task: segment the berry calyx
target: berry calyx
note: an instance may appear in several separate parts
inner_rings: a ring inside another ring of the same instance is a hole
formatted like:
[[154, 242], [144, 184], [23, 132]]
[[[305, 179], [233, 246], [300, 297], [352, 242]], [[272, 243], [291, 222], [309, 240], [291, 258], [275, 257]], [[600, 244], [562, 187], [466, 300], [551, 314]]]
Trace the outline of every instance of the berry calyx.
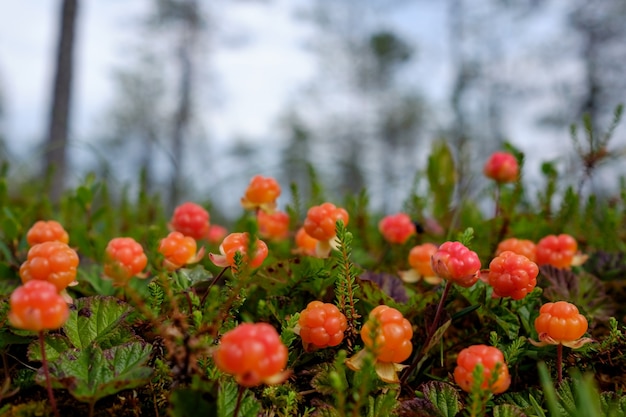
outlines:
[[319, 301], [311, 301], [301, 313], [298, 321], [299, 329], [299, 333], [306, 351], [324, 348], [330, 346], [337, 346], [344, 339], [344, 333], [347, 328], [347, 320], [344, 314], [340, 312], [336, 305]]
[[296, 248], [293, 252], [298, 253], [305, 255], [315, 256], [316, 252], [316, 248], [318, 240], [312, 237], [305, 231], [304, 227], [302, 227], [296, 232], [295, 239]]
[[282, 343], [276, 329], [267, 323], [245, 323], [224, 334], [213, 356], [216, 366], [223, 372], [233, 375], [238, 383], [245, 387], [253, 387], [264, 383], [269, 384], [276, 384], [285, 380], [288, 375], [284, 370], [287, 363], [288, 353], [286, 346]]
[[238, 251], [243, 257], [242, 262], [252, 268], [258, 268], [264, 261], [268, 254], [268, 248], [266, 243], [259, 239], [254, 242], [254, 256], [249, 257], [248, 253], [250, 246], [249, 237], [249, 233], [230, 233], [223, 241], [219, 247], [220, 255], [211, 253], [209, 255], [212, 262], [217, 266], [235, 268], [235, 255]]
[[68, 305], [62, 296], [58, 294], [58, 290], [52, 283], [41, 280], [34, 280], [27, 282], [14, 290], [10, 297], [10, 311], [8, 317], [10, 323], [16, 328], [38, 332], [45, 330], [59, 329], [66, 322], [69, 316], [69, 310]]
[[384, 362], [399, 363], [404, 361], [410, 356], [413, 347], [411, 341], [413, 335], [413, 331], [410, 322], [397, 310], [391, 307], [384, 305], [379, 305], [371, 311], [366, 322], [361, 329], [360, 334], [365, 346], [375, 355], [377, 361]]
[[53, 220], [45, 221], [41, 220], [34, 223], [28, 231], [26, 237], [28, 245], [32, 247], [37, 244], [50, 241], [58, 241], [67, 244], [69, 243], [69, 236], [67, 232], [59, 222]]
[[204, 248], [197, 252], [197, 243], [195, 239], [189, 236], [186, 236], [179, 232], [171, 232], [159, 242], [158, 252], [162, 254], [164, 258], [164, 265], [167, 270], [176, 270], [188, 264], [197, 262], [201, 259], [204, 252]]
[[28, 252], [26, 261], [21, 265], [19, 273], [23, 284], [33, 280], [47, 281], [55, 286], [59, 293], [75, 281], [79, 259], [76, 251], [64, 243], [57, 241], [50, 241], [34, 245]]
[[260, 209], [257, 213], [257, 219], [259, 230], [259, 235], [263, 238], [274, 240], [282, 240], [287, 238], [289, 233], [289, 227], [290, 219], [287, 213], [280, 211], [275, 211], [272, 213], [268, 213]]
[[551, 265], [563, 269], [569, 269], [571, 266], [577, 251], [578, 247], [576, 240], [571, 235], [565, 234], [558, 235], [550, 235], [546, 236], [539, 241], [536, 246], [536, 261], [538, 265]]
[[495, 252], [496, 256], [500, 254], [505, 251], [511, 251], [519, 255], [522, 255], [534, 262], [536, 261], [536, 246], [534, 242], [530, 240], [524, 239], [508, 238], [501, 241], [498, 245]]
[[131, 278], [136, 276], [141, 277], [141, 274], [147, 264], [147, 258], [141, 245], [131, 237], [118, 237], [110, 240], [105, 250], [104, 272], [106, 276], [112, 279], [116, 285], [125, 285]]
[[494, 152], [485, 163], [483, 170], [485, 176], [499, 183], [506, 183], [515, 182], [519, 176], [519, 166], [515, 156], [507, 152]]
[[281, 187], [275, 179], [271, 177], [264, 177], [260, 175], [256, 175], [251, 180], [245, 192], [244, 197], [241, 198], [241, 204], [244, 209], [249, 210], [262, 210], [268, 212], [273, 212], [276, 207], [276, 201], [281, 193]]
[[540, 314], [535, 320], [534, 325], [542, 344], [561, 344], [573, 348], [577, 348], [591, 340], [582, 338], [588, 328], [588, 323], [586, 318], [582, 315], [574, 304], [564, 301], [544, 303], [540, 309]]
[[470, 393], [474, 384], [474, 370], [480, 364], [482, 367], [482, 382], [480, 386], [482, 390], [490, 391], [494, 394], [499, 394], [504, 392], [509, 388], [511, 380], [508, 368], [505, 362], [503, 354], [500, 350], [493, 346], [481, 345], [472, 345], [462, 350], [459, 354], [457, 360], [457, 365], [454, 371], [454, 380], [464, 391]]
[[466, 288], [474, 285], [479, 278], [481, 265], [480, 260], [476, 252], [472, 251], [460, 242], [447, 241], [441, 245], [432, 257], [432, 269], [438, 276]]
[[378, 228], [386, 241], [393, 244], [404, 244], [410, 237], [416, 233], [416, 229], [415, 225], [409, 216], [405, 213], [397, 213], [397, 214], [385, 216], [378, 224]]
[[489, 267], [488, 277], [489, 283], [493, 288], [494, 294], [501, 297], [510, 297], [515, 300], [519, 300], [523, 298], [535, 288], [536, 284], [536, 280], [539, 270], [537, 265], [526, 257], [515, 253], [511, 251], [504, 251], [492, 260]]
[[185, 202], [175, 208], [172, 218], [169, 224], [170, 228], [194, 239], [199, 240], [207, 236], [210, 224], [210, 216], [207, 210], [206, 210], [201, 206], [192, 202]]

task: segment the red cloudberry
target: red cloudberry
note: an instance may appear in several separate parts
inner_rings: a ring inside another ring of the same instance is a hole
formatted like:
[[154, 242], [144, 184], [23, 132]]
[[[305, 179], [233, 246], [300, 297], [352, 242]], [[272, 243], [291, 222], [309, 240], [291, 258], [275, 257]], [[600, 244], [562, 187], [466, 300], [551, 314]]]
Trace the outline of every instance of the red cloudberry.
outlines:
[[[459, 354], [457, 360], [457, 366], [454, 371], [454, 378], [456, 383], [466, 392], [471, 392], [474, 381], [473, 371], [478, 365], [482, 365], [482, 382], [480, 386], [482, 390], [487, 390], [495, 394], [499, 394], [504, 392], [509, 388], [511, 380], [508, 369], [501, 351], [495, 347], [484, 345], [473, 345], [462, 350]], [[496, 374], [494, 379], [494, 372]]]
[[39, 243], [51, 241], [58, 241], [67, 244], [69, 243], [69, 235], [59, 222], [53, 220], [45, 221], [41, 220], [34, 223], [28, 231], [26, 237], [27, 242], [31, 247]]
[[244, 209], [249, 210], [256, 210], [258, 209], [269, 212], [273, 212], [276, 207], [276, 201], [281, 193], [281, 188], [277, 181], [271, 177], [264, 177], [260, 175], [256, 175], [251, 180], [245, 192], [244, 197], [241, 198], [241, 204]]
[[395, 244], [404, 244], [410, 237], [416, 233], [416, 229], [415, 225], [409, 216], [405, 213], [397, 213], [397, 214], [385, 216], [378, 224], [378, 228], [386, 241]]
[[275, 211], [272, 213], [267, 213], [263, 210], [257, 211], [257, 219], [259, 230], [259, 235], [263, 238], [278, 240], [287, 239], [289, 232], [289, 225], [290, 219], [287, 213], [280, 211]]
[[50, 241], [37, 244], [28, 251], [27, 260], [21, 265], [19, 273], [23, 283], [33, 280], [40, 280], [47, 281], [54, 285], [59, 292], [75, 281], [79, 259], [77, 253], [66, 244], [58, 241]]
[[537, 264], [531, 261], [526, 257], [510, 251], [504, 251], [492, 260], [489, 266], [488, 279], [490, 284], [493, 288], [495, 295], [502, 297], [510, 297], [516, 300], [522, 299], [536, 287], [536, 278], [539, 272]]
[[169, 224], [172, 229], [192, 238], [199, 240], [206, 237], [208, 233], [210, 225], [210, 216], [207, 210], [206, 210], [201, 206], [192, 202], [185, 202], [175, 208], [172, 218]]
[[306, 255], [314, 256], [316, 253], [316, 248], [318, 240], [312, 237], [307, 233], [302, 226], [297, 232], [295, 238], [296, 249], [295, 252], [300, 253]]
[[159, 242], [158, 252], [162, 254], [164, 258], [164, 265], [167, 269], [172, 270], [178, 269], [187, 264], [197, 262], [202, 258], [203, 250], [197, 253], [197, 243], [195, 239], [189, 236], [186, 236], [179, 232], [171, 232]]
[[131, 237], [118, 237], [110, 240], [105, 250], [105, 256], [104, 271], [105, 275], [113, 280], [118, 285], [124, 285], [131, 278], [139, 275], [143, 271], [147, 264], [147, 258], [141, 245]]
[[535, 320], [534, 324], [540, 340], [549, 344], [561, 344], [571, 347], [578, 347], [577, 342], [584, 335], [588, 328], [588, 323], [586, 318], [581, 314], [575, 305], [564, 301], [545, 303], [540, 309], [540, 314]]
[[363, 326], [360, 333], [362, 339], [365, 345], [373, 352], [376, 357], [377, 361], [384, 362], [400, 363], [408, 358], [412, 351], [412, 345], [411, 341], [413, 333], [410, 322], [403, 317], [402, 313], [391, 307], [384, 305], [379, 305], [371, 311], [366, 322]]
[[506, 152], [494, 152], [487, 161], [484, 166], [483, 171], [485, 176], [496, 181], [497, 182], [502, 183], [515, 182], [519, 175], [519, 168], [517, 160], [514, 155]]
[[286, 346], [282, 343], [276, 330], [270, 325], [266, 323], [244, 323], [223, 335], [219, 345], [213, 355], [216, 366], [223, 372], [233, 375], [239, 384], [246, 387], [253, 387], [264, 383], [271, 384], [281, 383], [288, 375], [283, 371], [287, 363], [288, 353]]
[[434, 272], [440, 277], [464, 287], [470, 287], [479, 279], [481, 264], [477, 254], [466, 247], [466, 246], [459, 242], [448, 241], [441, 245], [432, 257], [432, 267]]
[[219, 248], [220, 252], [219, 255], [211, 253], [209, 255], [212, 262], [216, 265], [222, 267], [235, 267], [235, 255], [238, 251], [243, 257], [242, 262], [252, 268], [256, 268], [260, 266], [268, 255], [268, 248], [265, 242], [259, 239], [254, 242], [254, 255], [251, 259], [248, 255], [249, 245], [249, 237], [248, 233], [230, 233], [223, 241]]
[[524, 239], [511, 238], [507, 238], [499, 243], [496, 250], [495, 254], [496, 256], [500, 254], [505, 251], [511, 251], [517, 254], [522, 255], [535, 263], [536, 257], [536, 246], [534, 242], [530, 240]]
[[224, 227], [219, 225], [211, 224], [209, 227], [207, 234], [207, 239], [209, 243], [215, 244], [220, 243], [227, 236], [228, 230]]
[[46, 281], [37, 280], [27, 282], [13, 291], [10, 298], [10, 311], [8, 317], [9, 321], [14, 327], [26, 330], [39, 332], [45, 330], [57, 329], [61, 327], [69, 317], [69, 309], [67, 304], [54, 285]]
[[569, 269], [571, 266], [578, 248], [576, 240], [571, 236], [567, 234], [561, 234], [559, 235], [550, 235], [546, 236], [539, 241], [536, 246], [536, 261], [538, 265], [552, 265], [558, 268]]
[[319, 301], [311, 301], [301, 313], [298, 322], [300, 328], [299, 332], [306, 350], [318, 349], [330, 346], [336, 346], [343, 340], [345, 331], [347, 327], [347, 320], [345, 316], [334, 304], [326, 303]]

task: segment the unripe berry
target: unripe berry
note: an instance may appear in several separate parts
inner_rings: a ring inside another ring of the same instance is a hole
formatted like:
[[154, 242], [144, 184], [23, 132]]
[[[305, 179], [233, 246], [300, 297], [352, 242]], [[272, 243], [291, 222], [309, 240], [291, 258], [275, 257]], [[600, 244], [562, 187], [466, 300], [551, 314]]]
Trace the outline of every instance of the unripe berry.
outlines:
[[28, 251], [27, 260], [21, 265], [19, 273], [23, 283], [33, 280], [40, 280], [47, 281], [54, 285], [59, 292], [75, 281], [79, 259], [77, 253], [66, 244], [58, 241], [50, 241], [37, 244]]
[[252, 268], [258, 268], [264, 261], [268, 254], [268, 248], [265, 242], [259, 239], [254, 242], [254, 255], [251, 259], [248, 255], [249, 245], [249, 237], [248, 233], [230, 233], [223, 241], [219, 248], [220, 255], [209, 253], [210, 258], [215, 265], [222, 267], [228, 267], [235, 268], [235, 256], [238, 251], [243, 257], [242, 262]]
[[[456, 383], [466, 392], [471, 392], [474, 381], [473, 372], [477, 365], [482, 365], [482, 378], [481, 389], [490, 391], [495, 394], [499, 394], [504, 392], [509, 388], [511, 380], [508, 369], [501, 351], [495, 347], [484, 345], [473, 345], [462, 350], [459, 354], [457, 360], [457, 366], [454, 371], [454, 378]], [[497, 374], [493, 382], [495, 371]]]
[[272, 213], [267, 213], [260, 209], [257, 213], [257, 219], [259, 230], [259, 235], [263, 238], [275, 240], [282, 240], [287, 238], [289, 233], [289, 225], [290, 219], [287, 213], [280, 211], [275, 211]]
[[210, 224], [210, 216], [207, 210], [206, 210], [201, 206], [192, 202], [185, 202], [175, 208], [170, 224], [170, 228], [192, 238], [199, 240], [207, 236]]
[[539, 241], [536, 246], [536, 261], [538, 265], [551, 265], [563, 269], [569, 269], [576, 254], [578, 247], [576, 240], [571, 236], [567, 234], [561, 234], [559, 235], [550, 235], [546, 236]]
[[249, 210], [255, 210], [260, 209], [269, 212], [273, 212], [276, 207], [276, 201], [281, 193], [281, 188], [277, 181], [271, 177], [264, 177], [260, 175], [256, 175], [251, 180], [241, 200], [242, 208]]
[[385, 240], [393, 244], [404, 244], [410, 237], [416, 233], [415, 225], [409, 216], [405, 213], [398, 213], [393, 215], [389, 215], [385, 217], [379, 222], [378, 227]]
[[539, 335], [540, 340], [545, 341], [547, 335], [551, 343], [560, 344], [567, 344], [581, 338], [588, 329], [588, 323], [586, 318], [581, 314], [575, 305], [564, 301], [556, 301], [558, 302], [544, 304], [540, 309], [540, 314], [534, 321], [535, 328]]
[[8, 317], [10, 323], [15, 327], [21, 329], [39, 332], [39, 331], [57, 329], [61, 327], [69, 317], [69, 308], [62, 296], [58, 294], [57, 288], [52, 284], [46, 281], [37, 280], [27, 282], [13, 291], [10, 298], [10, 311]]
[[197, 255], [197, 244], [195, 239], [189, 236], [186, 236], [179, 232], [171, 232], [159, 242], [158, 252], [162, 254], [164, 258], [164, 265], [167, 269], [172, 270], [180, 268], [189, 263], [197, 262], [199, 260]]
[[300, 329], [299, 333], [301, 337], [306, 350], [325, 348], [329, 346], [337, 346], [344, 339], [344, 333], [347, 328], [347, 320], [345, 316], [334, 304], [326, 303], [319, 301], [311, 301], [301, 313], [298, 322]]
[[413, 333], [410, 322], [403, 317], [402, 313], [395, 309], [384, 305], [379, 305], [370, 312], [368, 319], [361, 329], [360, 334], [365, 346], [371, 350], [376, 357], [377, 361], [395, 363], [399, 363], [407, 359], [410, 355], [412, 351], [412, 345], [411, 341]]
[[104, 271], [105, 275], [115, 281], [116, 285], [123, 285], [127, 283], [129, 279], [140, 274], [147, 265], [147, 258], [141, 245], [132, 238], [128, 237], [118, 237], [109, 241], [105, 251], [105, 256]]
[[537, 265], [524, 256], [510, 251], [504, 251], [490, 262], [488, 275], [489, 283], [493, 288], [495, 295], [502, 297], [510, 297], [515, 300], [519, 300], [523, 298], [535, 288], [536, 284], [536, 280], [539, 270]]
[[478, 255], [459, 242], [448, 241], [442, 244], [437, 251], [432, 257], [432, 270], [440, 277], [464, 287], [470, 287], [475, 284], [479, 277], [481, 265]]
[[223, 335], [213, 357], [217, 367], [223, 372], [233, 375], [238, 383], [245, 387], [253, 387], [265, 383], [278, 383], [284, 380], [284, 369], [287, 363], [288, 355], [288, 350], [282, 342], [276, 330], [270, 325], [266, 323], [244, 323]]
[[343, 221], [344, 226], [347, 226], [349, 219], [349, 215], [345, 209], [336, 207], [334, 204], [327, 202], [320, 205], [311, 207], [308, 211], [303, 227], [308, 235], [320, 241], [328, 241], [332, 239], [336, 236], [336, 223], [339, 219]]
[[513, 238], [509, 238], [500, 242], [497, 247], [495, 254], [496, 256], [500, 254], [505, 251], [511, 251], [517, 254], [522, 255], [534, 262], [536, 261], [536, 247], [535, 243], [530, 240]]
[[34, 223], [28, 231], [26, 237], [27, 243], [31, 247], [39, 243], [51, 241], [58, 241], [67, 244], [69, 243], [69, 235], [60, 223], [54, 220], [44, 221], [41, 220]]
[[519, 168], [517, 160], [514, 155], [506, 152], [494, 152], [487, 161], [484, 166], [483, 171], [485, 176], [499, 183], [505, 183], [514, 182], [518, 179], [519, 173]]

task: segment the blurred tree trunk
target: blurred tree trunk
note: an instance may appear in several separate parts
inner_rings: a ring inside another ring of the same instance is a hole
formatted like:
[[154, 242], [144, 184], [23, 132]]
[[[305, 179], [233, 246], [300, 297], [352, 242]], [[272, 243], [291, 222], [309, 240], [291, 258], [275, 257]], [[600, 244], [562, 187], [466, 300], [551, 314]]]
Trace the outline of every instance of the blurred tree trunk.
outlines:
[[51, 199], [58, 200], [64, 188], [67, 165], [68, 129], [70, 115], [71, 90], [73, 71], [73, 54], [75, 39], [75, 29], [78, 4], [78, 0], [63, 0], [60, 17], [59, 36], [57, 47], [56, 64], [48, 132], [45, 142], [44, 165], [46, 174], [52, 170], [51, 185]]

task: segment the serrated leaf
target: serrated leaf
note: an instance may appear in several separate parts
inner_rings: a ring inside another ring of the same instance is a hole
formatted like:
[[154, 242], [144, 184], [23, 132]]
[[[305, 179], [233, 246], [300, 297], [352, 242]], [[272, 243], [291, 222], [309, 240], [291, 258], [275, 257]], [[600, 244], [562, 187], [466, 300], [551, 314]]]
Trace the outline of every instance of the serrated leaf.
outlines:
[[103, 342], [110, 337], [119, 337], [119, 331], [117, 327], [126, 316], [132, 309], [130, 305], [114, 297], [108, 297], [97, 296], [77, 299], [68, 319], [64, 325], [63, 330], [74, 347], [81, 349], [88, 347], [94, 342]]
[[413, 398], [413, 399], [402, 401], [399, 406], [395, 411], [398, 417], [428, 417], [437, 416], [437, 410], [431, 401], [425, 398]]
[[519, 332], [520, 326], [520, 322], [518, 316], [506, 308], [498, 308], [494, 309], [494, 313], [492, 316], [495, 321], [500, 328], [505, 332], [508, 338], [512, 340], [517, 339]]
[[[238, 391], [240, 389], [239, 385], [229, 380], [223, 380], [220, 384], [218, 391], [218, 417], [230, 417], [234, 415], [235, 408], [237, 403]], [[246, 389], [242, 396], [239, 410], [238, 417], [256, 417], [260, 409], [260, 407], [250, 391]]]
[[514, 405], [510, 404], [504, 404], [502, 405], [498, 405], [493, 408], [493, 417], [527, 417], [527, 415], [518, 407]]
[[[152, 346], [148, 344], [139, 342], [134, 342], [104, 350], [94, 344], [82, 350], [74, 349], [67, 350], [58, 357], [56, 361], [49, 363], [50, 375], [55, 385], [67, 389], [73, 397], [82, 402], [92, 403], [107, 396], [112, 395], [122, 390], [135, 388], [144, 384], [152, 373], [152, 368], [143, 365], [147, 362], [152, 351]], [[43, 371], [39, 370], [37, 377], [40, 384], [44, 382]]]
[[445, 417], [454, 417], [463, 407], [458, 392], [452, 385], [436, 381], [430, 381], [422, 386], [422, 391], [424, 394], [437, 410], [440, 416]]
[[[47, 361], [54, 361], [64, 352], [72, 348], [67, 338], [64, 337], [58, 334], [50, 334], [45, 337], [44, 343], [46, 356]], [[42, 359], [39, 338], [30, 343], [28, 350], [28, 358], [32, 361], [41, 361]]]

